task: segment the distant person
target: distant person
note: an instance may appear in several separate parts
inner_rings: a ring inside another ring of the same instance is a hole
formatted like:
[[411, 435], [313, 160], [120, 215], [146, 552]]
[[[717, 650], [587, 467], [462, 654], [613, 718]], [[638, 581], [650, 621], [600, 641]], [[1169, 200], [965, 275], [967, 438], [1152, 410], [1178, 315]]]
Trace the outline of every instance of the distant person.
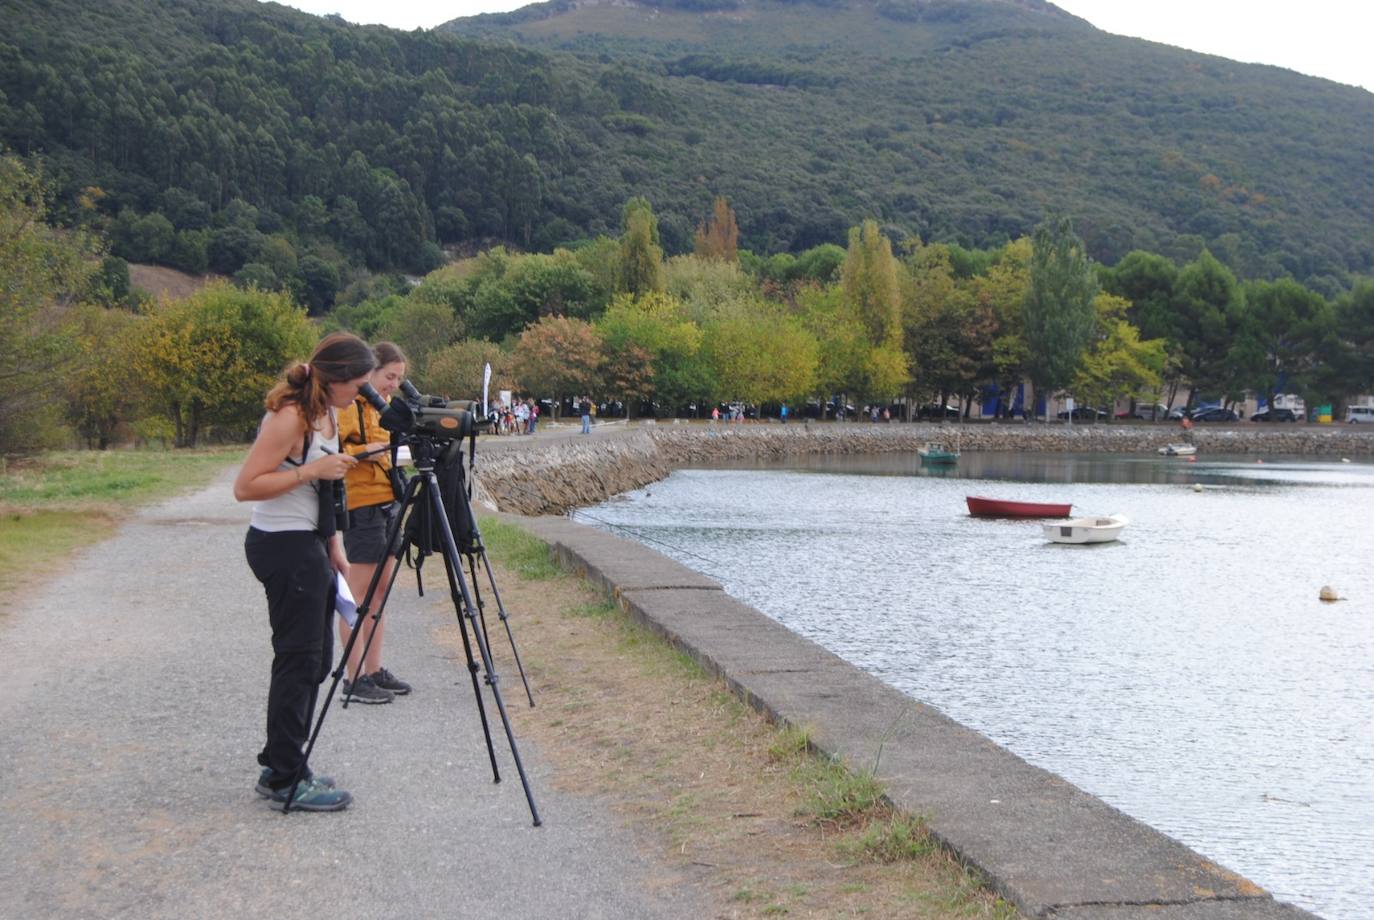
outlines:
[[[378, 565], [383, 566], [374, 600], [381, 602], [397, 560], [387, 555], [387, 532], [399, 511], [389, 456], [390, 435], [381, 426], [379, 412], [361, 396], [339, 418], [340, 439], [346, 453], [354, 456], [368, 454], [349, 470], [345, 482], [350, 525], [343, 538], [350, 566], [347, 582], [355, 601], [361, 606]], [[390, 703], [395, 697], [409, 694], [413, 688], [381, 665], [385, 620], [372, 617], [382, 609], [374, 602], [347, 663], [348, 678], [344, 683], [344, 692], [353, 701], [371, 704]], [[407, 360], [403, 352], [394, 343], [382, 342], [372, 348], [378, 364], [369, 380], [380, 396], [388, 402], [406, 377]], [[342, 617], [338, 618], [339, 640], [346, 646], [352, 630]]]
[[782, 425], [787, 423], [789, 410], [787, 405], [783, 403], [780, 409], [780, 417]]
[[337, 576], [349, 574], [349, 565], [333, 511], [334, 486], [357, 461], [340, 451], [336, 410], [348, 409], [375, 366], [374, 354], [360, 338], [336, 332], [320, 340], [308, 362], [291, 366], [264, 399], [267, 412], [232, 488], [237, 501], [256, 501], [245, 542], [247, 562], [266, 592], [273, 653], [266, 713], [266, 743], [256, 758], [262, 769], [255, 788], [259, 794], [283, 806], [290, 795], [294, 807], [307, 811], [337, 811], [349, 806], [353, 797], [328, 778], [313, 776], [303, 755], [319, 686], [330, 672]]
[[532, 435], [535, 433], [537, 421], [539, 413], [539, 405], [531, 398], [527, 400], [528, 407], [527, 434]]
[[526, 434], [528, 429], [529, 409], [525, 402], [517, 400], [514, 409], [515, 430], [517, 434]]
[[718, 406], [713, 406], [711, 413], [711, 422], [712, 426], [716, 425], [720, 418], [720, 411]]
[[580, 399], [578, 410], [581, 420], [581, 434], [590, 434], [591, 422], [592, 406], [590, 398], [585, 396]]

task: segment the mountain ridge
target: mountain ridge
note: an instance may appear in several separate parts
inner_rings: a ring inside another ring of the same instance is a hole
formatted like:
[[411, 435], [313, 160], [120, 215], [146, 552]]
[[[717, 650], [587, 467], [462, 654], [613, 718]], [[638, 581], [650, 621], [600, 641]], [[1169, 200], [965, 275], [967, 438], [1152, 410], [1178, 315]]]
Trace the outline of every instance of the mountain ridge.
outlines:
[[1001, 0], [840, 0], [824, 3], [742, 0], [733, 13], [686, 13], [669, 4], [550, 4], [540, 11], [538, 37], [482, 16], [478, 37], [449, 30], [402, 32], [245, 0], [112, 0], [93, 9], [75, 0], [10, 0], [8, 28], [0, 38], [0, 146], [43, 159], [71, 215], [87, 186], [100, 187], [104, 216], [165, 214], [176, 234], [210, 234], [210, 269], [232, 275], [266, 235], [288, 235], [297, 250], [375, 268], [420, 267], [422, 247], [491, 238], [538, 250], [597, 234], [618, 234], [624, 201], [642, 195], [653, 203], [666, 251], [684, 252], [717, 194], [731, 200], [746, 248], [767, 254], [844, 241], [848, 228], [874, 217], [891, 237], [990, 246], [1024, 234], [1051, 212], [1072, 215], [1093, 256], [1109, 264], [1136, 247], [1186, 262], [1206, 246], [1242, 277], [1292, 276], [1329, 295], [1374, 266], [1374, 95], [1326, 81], [1109, 35], [1047, 4]]

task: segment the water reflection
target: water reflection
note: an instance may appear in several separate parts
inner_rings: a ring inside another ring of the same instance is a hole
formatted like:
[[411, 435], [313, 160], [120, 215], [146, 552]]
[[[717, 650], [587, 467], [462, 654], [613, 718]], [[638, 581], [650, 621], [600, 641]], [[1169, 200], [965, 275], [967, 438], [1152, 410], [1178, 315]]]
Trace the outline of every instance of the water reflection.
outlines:
[[[943, 476], [905, 456], [819, 457], [723, 470], [690, 470], [591, 510], [583, 518], [628, 534], [722, 581], [727, 590], [807, 637], [1272, 890], [1330, 918], [1368, 917], [1374, 862], [1374, 574], [1367, 535], [1374, 496], [1374, 465], [1247, 457], [1186, 460], [1139, 456], [966, 453]], [[971, 493], [1027, 501], [1073, 502], [1075, 514], [1126, 513], [1133, 521], [1118, 543], [1074, 548], [1045, 543], [1038, 522], [969, 518], [963, 498]], [[1352, 600], [1332, 605], [1318, 603], [1316, 590], [1328, 582]]]
[[912, 476], [943, 479], [967, 479], [1020, 482], [1175, 484], [1257, 484], [1368, 485], [1370, 480], [1369, 462], [1348, 463], [1297, 456], [1218, 455], [1168, 458], [1153, 454], [1123, 455], [1011, 452], [964, 453], [954, 465], [923, 465], [916, 456], [897, 453], [859, 456], [821, 455], [759, 461], [714, 464], [715, 469], [781, 469], [879, 476]]

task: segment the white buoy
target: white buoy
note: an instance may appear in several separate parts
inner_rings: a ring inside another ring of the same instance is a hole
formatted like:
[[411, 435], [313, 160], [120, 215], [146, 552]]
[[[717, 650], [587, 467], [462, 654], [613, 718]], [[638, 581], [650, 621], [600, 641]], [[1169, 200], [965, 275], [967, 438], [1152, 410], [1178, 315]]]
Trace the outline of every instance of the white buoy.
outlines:
[[1341, 458], [1340, 462], [1343, 463], [1351, 463], [1352, 461], [1348, 458]]
[[1323, 585], [1319, 592], [1319, 599], [1325, 602], [1332, 602], [1341, 600], [1335, 588], [1329, 585]]
[[1194, 483], [1192, 487], [1192, 492], [1202, 492], [1203, 488], [1202, 484], [1198, 483]]

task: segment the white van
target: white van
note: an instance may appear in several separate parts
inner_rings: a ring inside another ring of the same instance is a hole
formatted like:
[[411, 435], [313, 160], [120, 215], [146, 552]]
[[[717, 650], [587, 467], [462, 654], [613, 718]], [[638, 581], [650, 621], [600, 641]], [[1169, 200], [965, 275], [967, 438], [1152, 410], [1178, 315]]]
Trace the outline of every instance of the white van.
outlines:
[[1374, 406], [1351, 406], [1347, 408], [1346, 423], [1374, 423]]

